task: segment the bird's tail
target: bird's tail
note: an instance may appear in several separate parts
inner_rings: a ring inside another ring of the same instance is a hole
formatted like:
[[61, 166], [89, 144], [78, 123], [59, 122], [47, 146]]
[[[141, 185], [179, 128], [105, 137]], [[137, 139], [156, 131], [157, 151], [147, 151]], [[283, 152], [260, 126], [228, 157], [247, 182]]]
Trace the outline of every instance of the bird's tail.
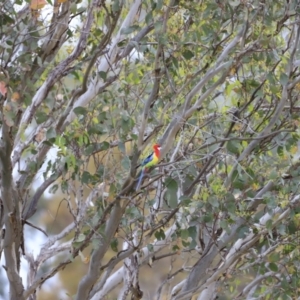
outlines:
[[139, 178], [136, 188], [136, 190], [139, 190], [141, 185], [144, 174], [144, 168], [142, 168]]

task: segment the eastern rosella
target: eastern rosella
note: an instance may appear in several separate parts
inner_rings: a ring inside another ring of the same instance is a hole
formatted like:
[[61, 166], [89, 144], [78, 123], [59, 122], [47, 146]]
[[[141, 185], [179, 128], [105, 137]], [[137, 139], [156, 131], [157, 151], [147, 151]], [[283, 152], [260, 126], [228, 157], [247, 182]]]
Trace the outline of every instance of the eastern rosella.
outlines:
[[141, 185], [145, 170], [150, 167], [155, 165], [159, 162], [160, 154], [160, 150], [161, 148], [159, 144], [154, 144], [153, 147], [153, 151], [149, 156], [145, 158], [141, 164], [142, 169], [140, 174], [136, 190], [140, 190], [139, 189]]

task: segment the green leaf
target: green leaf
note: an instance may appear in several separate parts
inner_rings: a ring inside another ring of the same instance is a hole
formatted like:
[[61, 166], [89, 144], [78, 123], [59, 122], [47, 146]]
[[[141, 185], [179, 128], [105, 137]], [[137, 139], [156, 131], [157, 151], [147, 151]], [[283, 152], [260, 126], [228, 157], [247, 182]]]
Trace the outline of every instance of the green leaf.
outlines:
[[92, 177], [90, 173], [86, 171], [84, 171], [81, 177], [82, 184], [83, 183], [87, 184], [91, 182]]
[[167, 190], [165, 196], [168, 204], [171, 208], [175, 208], [176, 207], [178, 203], [177, 194], [178, 189], [178, 185], [176, 181], [170, 177], [168, 177], [167, 179], [166, 177], [165, 183]]
[[185, 240], [188, 239], [189, 235], [189, 233], [188, 229], [182, 229], [180, 233], [181, 238]]
[[104, 151], [108, 149], [109, 149], [110, 145], [110, 143], [108, 142], [103, 142], [99, 144], [96, 145], [98, 146], [97, 149], [99, 151]]
[[228, 202], [235, 202], [235, 198], [233, 194], [228, 192], [229, 193], [226, 193], [225, 197], [226, 201], [226, 205]]
[[163, 5], [163, 0], [157, 0], [156, 4], [156, 8], [154, 9], [158, 10], [161, 10]]
[[117, 192], [117, 188], [116, 188], [115, 184], [110, 184], [109, 193], [110, 194], [115, 194]]
[[270, 254], [268, 258], [268, 260], [270, 263], [274, 262], [278, 262], [280, 258], [280, 254], [278, 252], [274, 252]]
[[121, 6], [120, 5], [120, 0], [114, 0], [112, 4], [112, 10], [114, 13], [120, 10]]
[[241, 226], [238, 230], [238, 231], [237, 233], [239, 238], [244, 238], [249, 232], [249, 227], [245, 226]]
[[282, 253], [283, 255], [287, 255], [293, 251], [296, 247], [297, 246], [292, 244], [288, 244], [284, 246]]
[[84, 115], [84, 117], [87, 113], [87, 109], [83, 107], [79, 106], [75, 108], [74, 108], [73, 112], [78, 116], [80, 115]]
[[124, 142], [120, 141], [119, 140], [118, 146], [119, 150], [124, 154], [126, 154], [126, 150]]
[[100, 165], [96, 172], [97, 176], [101, 178], [104, 174], [105, 170], [104, 166], [102, 165]]
[[239, 150], [238, 143], [237, 141], [231, 140], [232, 141], [228, 141], [226, 147], [228, 151], [234, 154], [239, 154]]
[[269, 82], [271, 85], [275, 85], [276, 84], [276, 80], [274, 74], [271, 72], [269, 72], [267, 76], [267, 78]]
[[281, 73], [280, 76], [280, 82], [282, 85], [286, 85], [287, 84], [289, 80], [288, 76], [284, 73]]
[[182, 54], [185, 59], [188, 60], [189, 60], [194, 57], [194, 53], [189, 50], [185, 50]]
[[111, 248], [114, 252], [118, 252], [118, 239], [117, 238], [113, 238], [110, 244]]
[[127, 35], [133, 33], [133, 32], [138, 30], [139, 28], [139, 26], [138, 25], [134, 25], [126, 28], [124, 28], [121, 30], [121, 34]]
[[39, 152], [35, 149], [33, 147], [30, 151], [30, 153], [34, 155], [38, 153]]
[[101, 245], [101, 242], [98, 238], [94, 238], [93, 240], [92, 238], [92, 249], [96, 250], [97, 248], [98, 250]]
[[277, 169], [273, 169], [270, 174], [269, 179], [274, 180], [278, 178], [279, 178], [280, 174], [279, 176]]
[[239, 179], [234, 180], [232, 184], [232, 185], [235, 189], [242, 190], [244, 189], [245, 183], [242, 179], [238, 178]]
[[54, 194], [58, 189], [59, 185], [58, 187], [58, 184], [54, 184], [54, 185], [50, 187], [49, 192], [50, 193]]
[[76, 14], [77, 11], [77, 7], [76, 3], [73, 2], [70, 6], [70, 10], [72, 14]]
[[28, 163], [28, 166], [31, 171], [35, 172], [37, 169], [38, 164], [37, 163], [36, 161], [32, 161]]
[[5, 25], [9, 24], [13, 24], [15, 22], [14, 19], [12, 19], [9, 15], [5, 14], [2, 14], [1, 19], [2, 17], [1, 23]]
[[163, 229], [159, 229], [159, 230], [154, 233], [156, 234], [154, 234], [157, 240], [164, 240], [166, 238], [165, 235], [164, 231]]
[[158, 38], [160, 39], [162, 38], [162, 34], [161, 33], [163, 24], [162, 20], [157, 20], [154, 24], [155, 31], [158, 35], [159, 33]]
[[197, 234], [197, 230], [196, 226], [190, 226], [188, 229], [189, 236], [194, 240], [196, 240]]
[[146, 16], [145, 19], [147, 25], [150, 25], [148, 24], [152, 23], [153, 19], [153, 15], [151, 10]]
[[126, 215], [132, 218], [139, 218], [141, 215], [139, 209], [137, 207], [133, 206], [134, 207], [130, 207], [126, 209]]
[[191, 197], [184, 196], [184, 195], [180, 197], [179, 200], [179, 201], [182, 205], [183, 206], [189, 206], [189, 204], [193, 201], [189, 198]]
[[149, 251], [150, 252], [154, 252], [154, 249], [153, 244], [147, 244], [147, 248]]
[[40, 112], [35, 113], [37, 114], [35, 115], [37, 124], [40, 124], [44, 122], [49, 118], [48, 114], [47, 114], [44, 112], [38, 111]]
[[[117, 43], [117, 46], [121, 48], [128, 44], [128, 39], [125, 39], [121, 40], [121, 41]], [[136, 43], [138, 42], [132, 41], [131, 41], [130, 39], [129, 44], [131, 44], [131, 42], [135, 42]]]
[[232, 213], [230, 214], [235, 214], [236, 212], [236, 206], [235, 202], [228, 202], [226, 201], [225, 205], [228, 212]]
[[184, 248], [185, 247], [189, 247], [190, 246], [190, 242], [187, 242], [183, 240], [181, 241]]
[[208, 223], [212, 221], [213, 219], [212, 213], [211, 215], [210, 213], [205, 215], [201, 218], [204, 223]]
[[222, 219], [220, 222], [220, 224], [221, 228], [222, 228], [228, 233], [230, 233], [230, 228], [227, 220], [226, 219]]
[[233, 172], [232, 176], [232, 180], [234, 181], [238, 179], [239, 175], [239, 172], [235, 169]]
[[77, 242], [83, 242], [84, 241], [86, 236], [82, 233], [80, 233], [77, 238], [76, 241]]
[[284, 150], [283, 146], [278, 146], [277, 149], [277, 153], [281, 158], [284, 154]]
[[288, 224], [287, 230], [289, 234], [294, 234], [296, 233], [298, 229], [295, 222], [294, 221], [290, 221]]
[[107, 75], [107, 73], [103, 71], [99, 71], [101, 72], [98, 72], [98, 75], [101, 76], [99, 77], [103, 79], [103, 81], [106, 81]]
[[124, 157], [121, 162], [122, 167], [126, 170], [128, 170], [126, 171], [130, 170], [131, 164], [131, 162], [129, 158], [128, 157]]
[[56, 137], [56, 132], [54, 128], [52, 127], [48, 129], [46, 133], [46, 139], [49, 140]]
[[232, 7], [236, 7], [236, 6], [240, 5], [240, 0], [233, 0], [229, 1], [229, 3]]
[[277, 272], [278, 270], [278, 268], [277, 264], [273, 263], [270, 263], [269, 266], [270, 270], [274, 272]]
[[181, 249], [177, 246], [179, 245], [174, 245], [173, 244], [172, 249], [173, 252], [176, 252]]
[[277, 94], [280, 90], [280, 86], [278, 85], [270, 85], [270, 89], [273, 94]]
[[219, 199], [215, 196], [211, 196], [208, 198], [208, 202], [214, 207], [219, 207]]
[[265, 225], [268, 230], [271, 230], [272, 228], [273, 223], [271, 219], [269, 219], [266, 223]]
[[134, 127], [135, 123], [132, 118], [131, 118], [127, 116], [123, 115], [121, 121], [121, 123], [122, 133], [125, 134], [126, 137], [128, 133], [131, 132], [133, 127]]
[[173, 56], [172, 57], [172, 62], [173, 66], [177, 69], [179, 68], [178, 60]]

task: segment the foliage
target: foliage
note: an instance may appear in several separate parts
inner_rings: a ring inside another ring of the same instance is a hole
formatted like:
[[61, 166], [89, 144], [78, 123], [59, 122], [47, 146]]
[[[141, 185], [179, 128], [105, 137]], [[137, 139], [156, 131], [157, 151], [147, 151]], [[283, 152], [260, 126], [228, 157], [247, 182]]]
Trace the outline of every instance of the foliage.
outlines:
[[[149, 294], [152, 299], [214, 299], [217, 295], [223, 299], [295, 299], [299, 297], [299, 249], [298, 244], [299, 208], [299, 94], [300, 90], [299, 17], [300, 8], [296, 1], [213, 1], [95, 0], [86, 2], [58, 0], [6, 1], [0, 5], [0, 78], [1, 126], [0, 159], [1, 196], [0, 201], [1, 252], [9, 293], [6, 299], [37, 299], [37, 290], [65, 268], [70, 268], [78, 257], [88, 266], [75, 288], [73, 299], [101, 299], [112, 296], [118, 286], [119, 299], [144, 299]], [[148, 170], [140, 190], [136, 190], [139, 162], [156, 141], [162, 145], [162, 159], [158, 167]], [[143, 265], [155, 267], [168, 263], [168, 270], [156, 269], [162, 281], [153, 289], [140, 285]], [[48, 234], [35, 257], [31, 252], [26, 232], [34, 230]], [[47, 228], [48, 224], [41, 211], [50, 208], [52, 200], [59, 230], [55, 234]], [[26, 269], [27, 281], [21, 271], [21, 266]], [[59, 214], [62, 205], [66, 213]]]

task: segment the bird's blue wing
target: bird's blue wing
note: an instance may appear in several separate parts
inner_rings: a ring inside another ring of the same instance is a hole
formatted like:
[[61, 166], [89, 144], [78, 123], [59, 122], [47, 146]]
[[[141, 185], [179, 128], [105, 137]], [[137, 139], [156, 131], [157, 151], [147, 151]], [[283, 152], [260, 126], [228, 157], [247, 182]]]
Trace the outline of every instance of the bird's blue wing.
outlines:
[[145, 158], [141, 164], [141, 166], [145, 166], [146, 164], [153, 160], [153, 157], [154, 153], [152, 153], [147, 157]]
[[153, 160], [154, 154], [155, 153], [151, 153], [148, 157], [145, 158], [141, 164], [142, 169], [140, 174], [138, 182], [136, 188], [136, 190], [139, 190], [144, 176], [145, 168], [144, 166], [146, 165]]

